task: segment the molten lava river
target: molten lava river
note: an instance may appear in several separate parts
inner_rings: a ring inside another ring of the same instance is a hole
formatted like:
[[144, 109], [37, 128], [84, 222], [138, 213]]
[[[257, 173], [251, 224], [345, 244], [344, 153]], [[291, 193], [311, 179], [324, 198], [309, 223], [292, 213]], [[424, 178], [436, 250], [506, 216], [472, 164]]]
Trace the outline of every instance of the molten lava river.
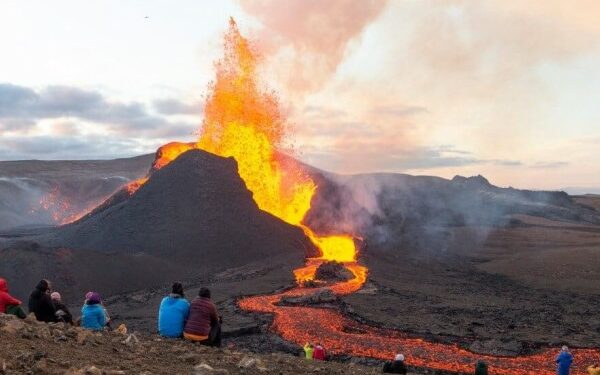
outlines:
[[[285, 148], [287, 128], [276, 97], [272, 91], [262, 88], [258, 78], [258, 64], [260, 56], [249, 41], [241, 35], [235, 22], [231, 19], [229, 31], [225, 34], [224, 57], [215, 64], [216, 78], [210, 86], [204, 110], [204, 120], [198, 141], [189, 143], [169, 143], [158, 150], [153, 170], [160, 169], [188, 150], [201, 149], [225, 157], [234, 157], [238, 164], [238, 171], [259, 208], [292, 225], [300, 227], [320, 252], [320, 256], [308, 259], [306, 265], [294, 272], [298, 284], [295, 288], [279, 294], [243, 298], [239, 302], [240, 308], [252, 312], [272, 314], [274, 318], [271, 329], [288, 341], [302, 345], [306, 342], [321, 342], [330, 353], [389, 359], [397, 352], [405, 353], [408, 365], [451, 371], [471, 372], [478, 358], [487, 361], [493, 374], [554, 374], [555, 348], [549, 348], [534, 355], [515, 357], [484, 356], [472, 353], [455, 345], [435, 343], [412, 337], [397, 331], [380, 329], [360, 324], [332, 309], [296, 306], [282, 306], [278, 304], [284, 297], [308, 295], [327, 289], [338, 295], [350, 294], [360, 289], [367, 279], [368, 270], [357, 262], [357, 252], [352, 235], [319, 236], [303, 222], [317, 187], [306, 171], [296, 163], [282, 157], [278, 150]], [[321, 263], [332, 260], [342, 263], [354, 275], [351, 280], [313, 288], [305, 287], [307, 281], [314, 280], [317, 268]], [[574, 353], [577, 365], [574, 374], [584, 374], [584, 364], [600, 363], [600, 349], [575, 349]], [[147, 181], [146, 177], [127, 185], [127, 190], [131, 195]]]
[[[487, 361], [491, 374], [522, 375], [549, 375], [556, 374], [554, 360], [557, 354], [557, 348], [548, 348], [535, 355], [512, 357], [489, 356], [473, 353], [454, 345], [429, 342], [419, 338], [415, 338], [394, 330], [374, 328], [357, 322], [332, 309], [296, 306], [282, 306], [278, 305], [282, 298], [312, 294], [323, 289], [329, 289], [338, 295], [353, 293], [361, 288], [366, 278], [366, 269], [356, 263], [349, 263], [345, 265], [356, 276], [352, 280], [320, 288], [306, 288], [300, 286], [286, 292], [274, 295], [247, 297], [239, 301], [239, 305], [242, 309], [255, 312], [273, 314], [274, 318], [271, 329], [288, 341], [301, 345], [307, 342], [319, 342], [332, 353], [375, 358], [389, 360], [398, 352], [405, 354], [409, 365], [432, 369], [471, 373], [477, 360]], [[586, 374], [586, 365], [600, 362], [600, 349], [574, 349], [573, 353], [576, 365], [572, 370], [572, 374]]]

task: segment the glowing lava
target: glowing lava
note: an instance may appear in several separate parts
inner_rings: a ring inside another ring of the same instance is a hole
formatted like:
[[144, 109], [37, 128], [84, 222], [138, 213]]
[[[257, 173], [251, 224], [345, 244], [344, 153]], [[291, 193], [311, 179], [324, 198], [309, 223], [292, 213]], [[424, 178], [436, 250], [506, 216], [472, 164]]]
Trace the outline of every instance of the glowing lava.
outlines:
[[51, 190], [42, 196], [39, 200], [37, 205], [30, 210], [30, 213], [37, 213], [42, 211], [49, 212], [55, 224], [62, 225], [71, 223], [78, 220], [85, 215], [99, 204], [102, 200], [96, 200], [86, 205], [87, 207], [83, 209], [80, 208], [80, 205], [72, 204], [71, 200], [64, 194], [60, 190], [58, 186], [54, 186]]
[[[350, 269], [355, 275], [354, 279], [323, 288], [308, 288], [298, 287], [283, 293], [274, 295], [248, 297], [240, 300], [238, 305], [243, 309], [254, 312], [274, 314], [271, 329], [288, 341], [301, 345], [307, 342], [321, 342], [332, 354], [348, 354], [353, 356], [370, 357], [388, 360], [400, 351], [405, 354], [409, 365], [425, 368], [466, 373], [472, 373], [477, 360], [483, 360], [488, 363], [491, 374], [512, 375], [556, 375], [554, 360], [559, 349], [548, 348], [537, 354], [517, 357], [505, 357], [476, 354], [461, 348], [457, 345], [430, 342], [398, 331], [376, 328], [351, 320], [334, 309], [297, 306], [284, 306], [279, 304], [282, 298], [312, 294], [323, 289], [330, 289], [338, 295], [353, 293], [361, 287], [366, 276], [366, 268], [354, 264]], [[575, 365], [570, 372], [576, 375], [586, 374], [586, 365], [600, 362], [600, 349], [574, 349], [573, 353], [575, 357]]]

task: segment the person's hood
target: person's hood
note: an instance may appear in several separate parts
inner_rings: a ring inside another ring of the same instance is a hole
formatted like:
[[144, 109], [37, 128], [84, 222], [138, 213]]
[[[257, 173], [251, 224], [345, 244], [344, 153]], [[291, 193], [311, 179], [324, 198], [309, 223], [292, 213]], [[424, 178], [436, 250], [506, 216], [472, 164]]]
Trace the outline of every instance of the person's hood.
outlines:
[[0, 279], [0, 292], [7, 292], [8, 294], [8, 285], [5, 279], [1, 278]]
[[165, 300], [165, 304], [169, 305], [173, 305], [177, 303], [184, 298], [180, 295], [178, 294], [170, 294]]
[[36, 289], [37, 290], [43, 293], [45, 293], [49, 288], [48, 282], [46, 280], [42, 280], [37, 284]]

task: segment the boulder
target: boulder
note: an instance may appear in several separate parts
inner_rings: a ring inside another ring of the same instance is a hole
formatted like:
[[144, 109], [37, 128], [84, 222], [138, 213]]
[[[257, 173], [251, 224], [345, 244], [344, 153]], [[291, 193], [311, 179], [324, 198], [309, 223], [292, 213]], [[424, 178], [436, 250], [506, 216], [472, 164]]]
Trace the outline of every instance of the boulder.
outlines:
[[222, 374], [226, 374], [230, 373], [227, 370], [223, 369], [216, 369], [209, 365], [205, 363], [201, 363], [201, 364], [195, 366], [192, 370], [191, 375], [207, 375]]
[[321, 264], [317, 269], [315, 276], [316, 280], [329, 281], [346, 281], [352, 279], [354, 276], [349, 270], [345, 268], [343, 264], [335, 261], [329, 261]]
[[280, 303], [283, 305], [312, 305], [324, 303], [332, 303], [338, 301], [338, 297], [329, 289], [323, 289], [311, 294], [294, 297], [286, 297], [282, 298]]
[[249, 369], [256, 369], [259, 371], [267, 371], [267, 369], [264, 365], [261, 359], [252, 357], [247, 355], [240, 360], [240, 361], [237, 366], [240, 368]]
[[22, 320], [16, 319], [12, 319], [5, 321], [4, 325], [1, 330], [10, 334], [15, 335], [21, 333], [25, 328], [25, 324]]

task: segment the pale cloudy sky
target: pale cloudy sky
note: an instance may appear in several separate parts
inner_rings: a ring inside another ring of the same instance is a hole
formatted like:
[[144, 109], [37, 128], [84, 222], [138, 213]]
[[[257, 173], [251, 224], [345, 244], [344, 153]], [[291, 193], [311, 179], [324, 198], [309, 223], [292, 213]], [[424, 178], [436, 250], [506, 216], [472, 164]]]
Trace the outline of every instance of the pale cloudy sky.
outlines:
[[445, 176], [482, 174], [498, 185], [543, 189], [582, 187], [592, 192], [600, 189], [600, 1], [439, 1], [297, 0], [183, 1], [127, 0], [50, 1], [0, 0], [0, 159], [57, 159], [114, 158], [150, 152], [168, 140], [193, 141], [202, 117], [202, 100], [213, 74], [213, 61], [220, 56], [222, 36], [232, 15], [246, 35], [254, 39], [264, 54], [265, 79], [277, 92], [295, 130], [292, 140], [300, 158], [321, 168], [346, 173], [376, 171], [388, 171]]

